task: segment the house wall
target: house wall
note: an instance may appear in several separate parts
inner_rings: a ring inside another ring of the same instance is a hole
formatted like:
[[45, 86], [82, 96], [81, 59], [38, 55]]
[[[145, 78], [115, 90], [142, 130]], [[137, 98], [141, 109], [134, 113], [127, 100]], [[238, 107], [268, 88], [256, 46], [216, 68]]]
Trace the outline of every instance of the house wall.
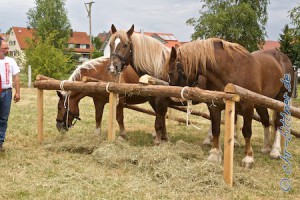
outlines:
[[23, 51], [22, 51], [15, 34], [13, 28], [12, 31], [10, 33], [8, 38], [9, 50], [10, 55], [8, 56], [15, 58], [15, 59], [21, 67], [25, 60], [24, 58], [25, 56]]

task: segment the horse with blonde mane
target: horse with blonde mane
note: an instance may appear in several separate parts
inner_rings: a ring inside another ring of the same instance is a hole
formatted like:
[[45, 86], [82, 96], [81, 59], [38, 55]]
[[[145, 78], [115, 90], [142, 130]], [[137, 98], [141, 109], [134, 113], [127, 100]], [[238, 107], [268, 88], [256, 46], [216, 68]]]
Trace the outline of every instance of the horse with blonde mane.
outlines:
[[[190, 85], [195, 82], [203, 84], [206, 89], [214, 91], [224, 91], [225, 86], [229, 83], [232, 83], [268, 97], [283, 101], [286, 94], [291, 95], [291, 91], [287, 90], [282, 82], [284, 78], [288, 77], [291, 82], [293, 82], [293, 70], [292, 63], [286, 55], [278, 51], [261, 51], [250, 53], [240, 45], [215, 38], [194, 41], [183, 45], [177, 49], [172, 48], [169, 64], [167, 69], [170, 77], [170, 85], [176, 85], [183, 86]], [[242, 100], [242, 101], [236, 104], [236, 109], [237, 113], [243, 116], [244, 121], [242, 130], [245, 141], [245, 156], [242, 161], [242, 165], [246, 167], [251, 167], [254, 162], [253, 150], [251, 146], [252, 126], [251, 128], [254, 108], [256, 109], [261, 118], [265, 133], [265, 139], [264, 146], [262, 150], [266, 152], [270, 151], [269, 130], [269, 116], [266, 108]], [[219, 140], [220, 131], [221, 111], [226, 107], [223, 103], [208, 107], [210, 113], [212, 124], [213, 142], [208, 159], [211, 161], [222, 162], [222, 152]], [[278, 128], [280, 125], [280, 113], [276, 113], [275, 126], [277, 131], [275, 141], [270, 155], [277, 159], [280, 155], [280, 135]]]
[[[99, 93], [91, 93], [72, 91], [67, 92], [63, 92], [57, 91], [57, 95], [59, 96], [58, 111], [56, 121], [56, 126], [59, 131], [64, 132], [68, 131], [68, 129], [74, 125], [76, 119], [80, 120], [79, 115], [79, 103], [81, 99], [87, 96], [93, 98], [95, 109], [96, 129], [96, 133], [100, 134], [100, 131], [104, 107], [109, 100], [109, 95], [107, 92]], [[82, 76], [86, 76], [100, 80], [110, 82], [114, 81], [114, 77], [108, 73], [107, 69], [110, 64], [109, 57], [101, 57], [99, 58], [90, 60], [85, 62], [81, 65], [76, 68], [76, 69], [72, 74], [69, 79], [71, 81], [81, 81]], [[119, 103], [117, 107], [117, 114], [116, 118], [119, 125], [120, 131], [120, 136], [124, 138], [126, 133], [125, 130], [123, 119], [124, 118], [123, 113], [124, 104], [138, 104], [143, 103], [148, 101], [148, 98], [134, 95], [129, 95], [125, 96], [119, 96]], [[128, 66], [121, 77], [121, 82], [128, 83], [138, 83], [139, 78], [132, 68]]]
[[[141, 76], [145, 74], [148, 74], [162, 80], [168, 81], [168, 76], [164, 73], [164, 69], [170, 54], [169, 53], [169, 49], [159, 41], [151, 37], [142, 34], [134, 33], [134, 24], [128, 31], [122, 30], [117, 30], [113, 24], [111, 28], [112, 35], [109, 43], [111, 52], [110, 60], [111, 64], [109, 67], [109, 71], [112, 73], [118, 73], [122, 71], [129, 65], [131, 65], [138, 75]], [[166, 125], [165, 118], [168, 106], [172, 102], [170, 98], [160, 97], [155, 97], [157, 98], [152, 98], [149, 102], [152, 107], [156, 113], [155, 124], [156, 136], [155, 140], [155, 144], [159, 144], [163, 141], [167, 141]]]

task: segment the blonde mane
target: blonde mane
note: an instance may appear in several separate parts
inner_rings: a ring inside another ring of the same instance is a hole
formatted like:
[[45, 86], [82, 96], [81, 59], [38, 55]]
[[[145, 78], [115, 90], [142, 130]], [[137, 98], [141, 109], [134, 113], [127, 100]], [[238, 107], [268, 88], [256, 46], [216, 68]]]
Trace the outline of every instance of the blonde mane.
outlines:
[[[170, 54], [170, 50], [164, 45], [156, 39], [146, 35], [135, 33], [133, 33], [131, 37], [133, 48], [133, 59], [134, 67], [137, 69], [157, 78], [166, 80], [167, 76], [166, 76], [164, 68], [169, 58]], [[129, 39], [125, 30], [120, 30], [111, 36], [111, 41], [114, 41], [116, 38], [120, 38], [121, 41], [125, 43], [129, 43]]]
[[216, 42], [220, 42], [222, 46], [223, 50], [229, 54], [229, 56], [233, 58], [233, 52], [240, 53], [244, 55], [249, 55], [250, 53], [243, 47], [235, 43], [231, 43], [221, 39], [217, 38], [212, 38], [205, 40], [199, 40], [184, 44], [178, 48], [177, 52], [177, 56], [178, 60], [182, 63], [183, 67], [184, 73], [193, 80], [196, 79], [196, 73], [197, 75], [200, 64], [203, 74], [206, 74], [207, 63], [210, 63], [213, 67], [217, 66], [215, 55], [215, 51], [214, 44]]
[[86, 61], [82, 64], [77, 67], [71, 75], [68, 80], [70, 81], [74, 81], [79, 78], [80, 80], [81, 76], [81, 71], [82, 69], [86, 69], [88, 70], [92, 69], [96, 70], [96, 66], [101, 64], [101, 63], [106, 61], [109, 60], [109, 57], [101, 56], [103, 57], [101, 57], [94, 59]]

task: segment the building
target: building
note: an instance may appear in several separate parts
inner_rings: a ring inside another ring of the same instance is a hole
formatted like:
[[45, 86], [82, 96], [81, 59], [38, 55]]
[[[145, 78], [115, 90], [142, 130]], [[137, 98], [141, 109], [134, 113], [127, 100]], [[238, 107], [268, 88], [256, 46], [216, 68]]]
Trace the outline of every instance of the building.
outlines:
[[[7, 40], [9, 45], [9, 55], [13, 57], [17, 58], [17, 60], [24, 61], [24, 50], [28, 47], [28, 43], [25, 41], [33, 39], [34, 29], [21, 27], [12, 27], [12, 28]], [[70, 37], [68, 41], [68, 48], [73, 49], [75, 53], [80, 55], [79, 60], [79, 62], [84, 62], [84, 61], [89, 59], [90, 53], [90, 42], [89, 37], [86, 32], [76, 32], [71, 30], [70, 33]]]
[[[144, 32], [142, 29], [140, 32], [136, 32], [134, 33], [140, 34], [144, 34], [154, 38], [158, 40], [170, 49], [174, 46], [177, 45], [181, 45], [181, 44], [172, 33], [167, 33], [149, 32]], [[105, 56], [110, 56], [110, 48], [108, 43], [110, 38], [111, 34], [110, 32], [102, 32], [104, 33], [100, 33], [98, 36], [103, 43], [101, 50], [102, 48], [104, 55]]]
[[260, 48], [263, 50], [276, 49], [278, 48], [279, 50], [280, 46], [280, 43], [278, 41], [266, 40], [262, 47]]

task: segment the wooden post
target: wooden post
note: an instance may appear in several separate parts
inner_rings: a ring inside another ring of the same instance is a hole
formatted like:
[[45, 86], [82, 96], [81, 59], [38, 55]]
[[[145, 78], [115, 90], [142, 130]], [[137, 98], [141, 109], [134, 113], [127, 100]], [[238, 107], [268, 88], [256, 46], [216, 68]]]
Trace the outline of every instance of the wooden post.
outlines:
[[[118, 93], [110, 92], [109, 95], [109, 110], [108, 127], [108, 141], [114, 141], [116, 137], [116, 109], [118, 102]], [[119, 73], [115, 78], [114, 76], [115, 82], [119, 82], [121, 79], [121, 77]], [[106, 88], [107, 93], [108, 91], [109, 82]]]
[[43, 139], [43, 90], [39, 89], [37, 91], [37, 104], [38, 120], [38, 142], [41, 143], [42, 143]]
[[114, 141], [116, 136], [116, 107], [118, 103], [118, 94], [116, 93], [110, 92], [109, 97], [109, 109], [108, 132], [108, 141]]
[[225, 119], [225, 127], [224, 146], [224, 179], [226, 183], [230, 186], [234, 185], [233, 184], [233, 163], [234, 143], [234, 128], [235, 108], [235, 103], [234, 101], [226, 100]]
[[[225, 100], [225, 125], [224, 146], [224, 180], [231, 188], [233, 185], [233, 165], [234, 145], [234, 137], [235, 123], [234, 125], [235, 117], [235, 102], [231, 100]], [[225, 92], [228, 94], [229, 93], [233, 94], [235, 93], [235, 89], [227, 85], [225, 88]]]

